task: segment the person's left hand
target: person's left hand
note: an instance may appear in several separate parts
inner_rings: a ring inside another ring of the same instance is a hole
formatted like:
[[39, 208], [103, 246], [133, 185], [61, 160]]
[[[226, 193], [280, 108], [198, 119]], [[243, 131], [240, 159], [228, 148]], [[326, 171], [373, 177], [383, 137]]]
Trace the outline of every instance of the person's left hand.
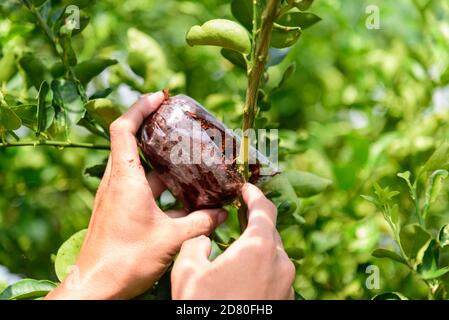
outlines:
[[155, 200], [166, 188], [154, 171], [146, 176], [140, 161], [135, 135], [145, 118], [157, 109], [163, 102], [164, 94], [159, 92], [141, 98], [121, 117], [112, 123], [110, 128], [111, 144], [111, 152], [105, 173], [98, 189], [87, 234], [75, 266], [62, 284], [48, 295], [46, 299], [125, 299], [135, 297], [154, 285], [170, 264], [184, 241], [202, 235], [208, 235], [221, 223], [226, 219], [227, 215], [223, 209], [202, 210], [188, 214], [184, 211], [163, 212], [157, 205]]

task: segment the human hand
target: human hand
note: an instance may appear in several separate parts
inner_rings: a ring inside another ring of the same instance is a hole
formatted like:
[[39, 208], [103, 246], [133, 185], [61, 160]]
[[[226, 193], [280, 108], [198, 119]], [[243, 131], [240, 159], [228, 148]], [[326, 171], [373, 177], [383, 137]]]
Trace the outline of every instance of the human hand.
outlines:
[[253, 299], [257, 300], [270, 299], [294, 299], [294, 294], [292, 286], [295, 276], [295, 268], [284, 250], [279, 234], [276, 229], [276, 207], [264, 195], [258, 188], [250, 184], [245, 184], [242, 190], [242, 196], [248, 207], [248, 226], [240, 238], [212, 262], [208, 260], [211, 250], [211, 240], [206, 237], [199, 237], [184, 242], [171, 274], [172, 280], [172, 295], [174, 299]]
[[223, 209], [203, 210], [187, 214], [185, 210], [162, 212], [154, 200], [164, 191], [165, 187], [155, 172], [151, 172], [147, 177], [140, 161], [135, 135], [144, 119], [158, 108], [164, 100], [164, 94], [159, 92], [141, 98], [121, 117], [112, 123], [110, 128], [111, 144], [111, 152], [104, 176], [98, 189], [93, 208], [93, 212], [85, 239], [75, 266], [67, 278], [46, 297], [50, 299], [123, 299], [135, 297], [151, 287], [157, 281], [167, 268], [185, 240], [202, 235], [210, 234], [216, 226], [226, 220], [226, 213]]

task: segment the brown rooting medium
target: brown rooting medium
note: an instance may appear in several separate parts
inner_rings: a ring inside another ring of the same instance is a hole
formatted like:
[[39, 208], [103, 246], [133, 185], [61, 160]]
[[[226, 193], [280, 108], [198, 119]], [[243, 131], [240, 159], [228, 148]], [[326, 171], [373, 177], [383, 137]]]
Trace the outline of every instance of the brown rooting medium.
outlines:
[[[182, 201], [185, 207], [190, 210], [220, 207], [233, 201], [238, 196], [244, 180], [238, 169], [236, 158], [239, 145], [237, 138], [232, 132], [228, 130], [202, 106], [192, 98], [184, 95], [175, 96], [170, 98], [165, 90], [166, 99], [156, 112], [149, 116], [144, 122], [138, 134], [139, 145], [145, 157], [151, 164], [167, 187], [178, 200]], [[259, 164], [250, 165], [251, 177], [250, 182], [255, 183], [259, 178]], [[217, 140], [217, 132], [222, 138]], [[232, 147], [232, 152], [225, 150]]]

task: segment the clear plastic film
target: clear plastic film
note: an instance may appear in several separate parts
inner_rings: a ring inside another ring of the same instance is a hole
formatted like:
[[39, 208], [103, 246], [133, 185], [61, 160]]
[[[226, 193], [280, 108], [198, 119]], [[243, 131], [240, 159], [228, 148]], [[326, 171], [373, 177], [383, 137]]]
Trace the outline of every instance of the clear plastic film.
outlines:
[[[187, 209], [192, 210], [220, 207], [235, 200], [238, 196], [244, 180], [238, 169], [238, 153], [240, 146], [240, 137], [228, 129], [197, 102], [188, 96], [178, 95], [167, 99], [158, 110], [145, 120], [138, 134], [139, 145], [145, 157], [156, 171], [161, 179], [176, 198], [182, 202]], [[255, 183], [261, 179], [260, 171], [261, 165], [271, 167], [268, 159], [258, 152], [253, 146], [249, 150], [251, 175], [250, 182]], [[269, 172], [271, 176], [277, 173], [276, 168], [272, 167]]]

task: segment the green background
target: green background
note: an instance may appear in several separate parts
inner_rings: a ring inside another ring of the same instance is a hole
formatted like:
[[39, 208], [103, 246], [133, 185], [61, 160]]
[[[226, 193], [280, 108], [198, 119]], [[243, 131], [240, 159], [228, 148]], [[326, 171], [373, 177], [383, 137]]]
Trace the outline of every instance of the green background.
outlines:
[[[286, 247], [299, 254], [295, 287], [306, 299], [368, 299], [384, 291], [398, 291], [410, 298], [427, 298], [428, 290], [424, 282], [406, 267], [393, 261], [371, 257], [371, 252], [379, 247], [397, 250], [390, 231], [380, 211], [360, 195], [372, 195], [374, 182], [400, 192], [394, 199], [403, 222], [415, 222], [413, 203], [406, 185], [396, 174], [408, 170], [414, 174], [448, 135], [449, 103], [449, 2], [441, 0], [428, 1], [388, 0], [349, 1], [345, 0], [317, 0], [309, 10], [324, 19], [305, 32], [283, 63], [269, 69], [269, 83], [277, 83], [290, 62], [295, 61], [298, 68], [285, 86], [274, 94], [271, 108], [257, 121], [260, 126], [281, 129], [281, 159], [283, 168], [305, 170], [330, 179], [335, 183], [325, 193], [302, 201], [302, 214], [306, 221], [302, 226], [294, 224], [281, 230]], [[130, 45], [127, 36], [128, 29], [134, 28], [153, 37], [162, 50], [167, 70], [155, 67], [144, 85], [149, 91], [164, 87], [175, 80], [174, 92], [183, 92], [201, 102], [230, 127], [240, 127], [241, 111], [246, 85], [246, 75], [220, 56], [220, 49], [213, 47], [188, 47], [184, 36], [191, 26], [219, 17], [232, 19], [229, 1], [215, 0], [188, 1], [104, 0], [84, 9], [92, 19], [86, 29], [72, 41], [80, 62], [95, 57], [115, 58], [120, 62], [89, 83], [88, 92], [110, 87], [114, 89], [109, 98], [126, 107], [138, 96], [139, 78], [133, 73], [134, 83], [126, 82], [120, 72], [128, 72], [127, 55]], [[85, 168], [102, 162], [107, 155], [106, 151], [22, 147], [0, 149], [0, 264], [25, 277], [56, 280], [51, 258], [65, 239], [88, 224], [98, 180], [84, 174]], [[7, 2], [0, 4], [0, 40], [2, 57], [13, 51], [26, 50], [50, 67], [55, 61], [43, 35], [20, 6]], [[442, 225], [449, 222], [447, 183], [443, 182], [441, 193], [429, 214], [427, 229], [434, 236]], [[380, 30], [366, 28], [367, 5], [377, 5], [380, 11]], [[378, 266], [380, 273], [380, 289], [369, 289], [366, 285], [368, 265]], [[70, 140], [106, 143], [100, 138], [93, 138], [82, 128], [72, 129]], [[21, 75], [17, 75], [5, 85], [8, 90], [23, 93], [25, 89]], [[442, 250], [439, 263], [446, 265], [447, 254]], [[33, 136], [25, 128], [16, 132], [21, 136]], [[30, 88], [28, 94], [36, 96], [36, 88]]]

